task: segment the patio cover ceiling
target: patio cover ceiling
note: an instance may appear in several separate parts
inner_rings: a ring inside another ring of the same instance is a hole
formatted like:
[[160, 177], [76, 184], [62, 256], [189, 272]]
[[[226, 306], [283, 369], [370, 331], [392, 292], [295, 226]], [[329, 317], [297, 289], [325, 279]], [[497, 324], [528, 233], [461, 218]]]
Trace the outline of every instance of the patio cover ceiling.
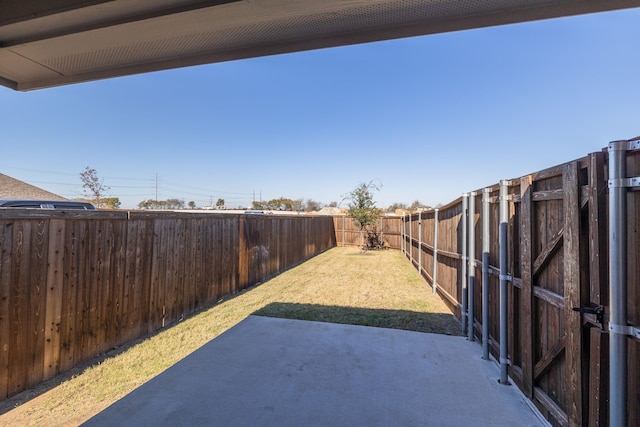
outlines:
[[0, 5], [0, 84], [18, 90], [28, 90], [167, 69], [276, 54], [506, 24], [640, 6], [640, 0], [309, 0], [34, 0], [1, 0]]

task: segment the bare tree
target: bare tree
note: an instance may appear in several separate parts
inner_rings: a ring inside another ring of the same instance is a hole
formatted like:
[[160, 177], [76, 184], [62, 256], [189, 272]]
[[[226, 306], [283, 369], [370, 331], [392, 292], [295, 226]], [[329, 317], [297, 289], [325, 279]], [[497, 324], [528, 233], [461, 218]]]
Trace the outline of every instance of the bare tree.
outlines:
[[86, 197], [91, 199], [98, 208], [104, 207], [102, 201], [108, 191], [111, 188], [103, 184], [103, 180], [98, 177], [96, 170], [87, 166], [80, 174], [80, 178], [82, 182], [83, 192]]

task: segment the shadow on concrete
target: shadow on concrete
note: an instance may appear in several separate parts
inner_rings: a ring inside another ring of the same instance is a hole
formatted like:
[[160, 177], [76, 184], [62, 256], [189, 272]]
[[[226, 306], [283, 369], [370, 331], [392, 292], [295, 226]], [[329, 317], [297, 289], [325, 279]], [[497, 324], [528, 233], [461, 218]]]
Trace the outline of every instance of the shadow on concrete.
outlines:
[[405, 330], [411, 331], [461, 336], [461, 329], [459, 321], [452, 314], [442, 313], [428, 313], [405, 310], [383, 309], [378, 309], [344, 306], [329, 306], [325, 305], [276, 302], [267, 305], [253, 313], [254, 315], [279, 318], [324, 322]]

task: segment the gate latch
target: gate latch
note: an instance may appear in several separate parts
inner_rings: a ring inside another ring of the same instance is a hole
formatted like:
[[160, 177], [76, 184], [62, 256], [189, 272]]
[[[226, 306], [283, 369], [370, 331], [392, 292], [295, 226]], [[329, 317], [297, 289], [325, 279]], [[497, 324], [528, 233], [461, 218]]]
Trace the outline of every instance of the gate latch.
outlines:
[[597, 305], [599, 306], [591, 307], [573, 307], [572, 310], [577, 312], [589, 314], [594, 314], [596, 317], [597, 322], [603, 325], [604, 321], [604, 313], [605, 311], [604, 306]]

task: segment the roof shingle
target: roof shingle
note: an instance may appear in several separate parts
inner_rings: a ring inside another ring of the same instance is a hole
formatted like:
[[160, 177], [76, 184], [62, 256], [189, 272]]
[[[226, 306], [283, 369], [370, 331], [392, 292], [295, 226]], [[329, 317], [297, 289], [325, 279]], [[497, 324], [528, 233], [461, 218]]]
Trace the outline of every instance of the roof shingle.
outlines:
[[54, 200], [68, 200], [68, 199], [35, 186], [0, 173], [0, 199], [31, 199]]

